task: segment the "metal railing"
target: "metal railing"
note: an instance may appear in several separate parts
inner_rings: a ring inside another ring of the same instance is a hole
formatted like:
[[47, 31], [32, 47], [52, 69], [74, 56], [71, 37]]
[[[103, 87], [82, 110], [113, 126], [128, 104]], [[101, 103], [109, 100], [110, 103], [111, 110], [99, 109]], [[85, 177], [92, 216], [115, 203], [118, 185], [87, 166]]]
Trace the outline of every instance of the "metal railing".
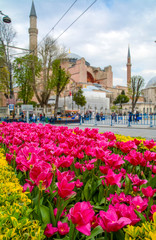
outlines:
[[91, 116], [85, 117], [81, 117], [81, 119], [80, 124], [97, 125], [99, 125], [120, 126], [120, 125], [129, 127], [132, 126], [143, 126], [156, 127], [156, 114], [131, 114], [129, 115], [122, 115], [124, 116], [118, 115], [111, 115], [95, 116], [94, 118]]
[[137, 114], [133, 114], [129, 115], [122, 115], [124, 116], [118, 115], [112, 115], [94, 116], [96, 117], [88, 116], [84, 116], [86, 117], [79, 116], [79, 118], [75, 119], [76, 118], [61, 117], [56, 119], [48, 117], [41, 117], [43, 118], [38, 120], [37, 116], [35, 122], [30, 116], [29, 121], [27, 121], [26, 116], [25, 119], [20, 118], [16, 119], [11, 119], [4, 117], [0, 117], [0, 122], [4, 121], [7, 122], [14, 122], [14, 121], [18, 122], [34, 122], [39, 123], [39, 122], [43, 123], [58, 124], [66, 124], [77, 123], [81, 125], [85, 124], [95, 126], [99, 125], [108, 126], [126, 126], [124, 127], [139, 126], [156, 127], [156, 114], [143, 114], [135, 115]]

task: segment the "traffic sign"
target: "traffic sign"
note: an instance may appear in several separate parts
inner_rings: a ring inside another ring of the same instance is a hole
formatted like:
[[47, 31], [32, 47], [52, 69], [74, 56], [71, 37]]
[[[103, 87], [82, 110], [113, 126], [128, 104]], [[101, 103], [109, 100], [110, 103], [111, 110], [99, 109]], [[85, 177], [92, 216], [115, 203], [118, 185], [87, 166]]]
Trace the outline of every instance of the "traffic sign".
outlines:
[[9, 104], [9, 110], [14, 110], [14, 104]]
[[24, 111], [33, 111], [33, 105], [21, 105], [21, 110]]

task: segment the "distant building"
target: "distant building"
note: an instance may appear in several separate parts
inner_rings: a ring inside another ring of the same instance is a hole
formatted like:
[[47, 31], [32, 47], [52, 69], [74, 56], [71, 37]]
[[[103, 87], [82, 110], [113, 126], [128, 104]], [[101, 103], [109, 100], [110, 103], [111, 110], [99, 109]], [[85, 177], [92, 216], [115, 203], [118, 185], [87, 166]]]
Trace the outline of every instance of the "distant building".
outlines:
[[144, 95], [145, 102], [150, 102], [155, 103], [156, 106], [156, 76], [151, 79], [149, 81], [146, 86], [142, 91], [143, 97]]
[[[83, 95], [85, 96], [87, 103], [84, 107], [80, 107], [79, 109], [82, 111], [89, 111], [100, 112], [109, 113], [110, 111], [110, 98], [106, 97], [106, 94], [110, 93], [111, 94], [109, 91], [95, 84], [91, 85], [83, 85], [82, 83], [81, 88], [82, 86]], [[61, 108], [67, 110], [78, 110], [78, 107], [73, 100], [73, 92], [71, 95], [69, 94], [59, 99], [59, 108]], [[56, 97], [54, 96], [53, 96], [54, 98]]]
[[148, 103], [149, 107], [144, 109], [145, 112], [150, 113], [148, 112], [156, 113], [156, 76], [151, 79], [149, 81], [146, 86], [142, 91], [142, 94], [144, 98], [144, 101], [147, 106]]
[[[95, 94], [95, 88], [101, 98], [100, 99], [101, 105], [100, 107], [97, 103], [97, 108], [109, 109], [110, 107], [110, 100], [108, 96], [111, 92], [105, 89], [108, 88], [112, 88], [113, 86], [113, 76], [112, 67], [110, 66], [106, 67], [103, 69], [96, 67], [90, 66], [90, 64], [82, 57], [73, 53], [69, 53], [61, 62], [61, 67], [68, 71], [71, 75], [70, 82], [66, 87], [59, 100], [59, 107], [65, 108], [64, 98], [66, 98], [66, 108], [71, 108], [70, 100], [69, 95], [70, 97], [70, 92], [72, 92], [72, 96], [77, 89], [77, 88], [81, 86], [82, 88], [87, 86], [88, 89], [89, 85], [99, 84], [99, 88], [94, 86], [94, 90], [92, 92], [91, 88], [89, 92], [90, 97], [86, 97], [87, 101], [87, 105], [93, 105], [91, 102], [92, 99], [94, 103], [98, 101], [97, 98], [97, 94]], [[30, 13], [30, 17], [29, 40], [29, 48], [31, 51], [35, 51], [35, 54], [37, 54], [37, 39], [38, 35], [37, 22], [37, 17], [34, 2], [32, 2], [32, 4]], [[53, 102], [54, 102], [55, 96], [51, 96], [49, 102], [49, 104]], [[33, 100], [37, 100], [34, 95]], [[41, 82], [43, 81], [41, 78]], [[72, 106], [73, 108], [73, 104], [72, 102]], [[106, 95], [107, 92], [107, 97]]]
[[[142, 95], [136, 105], [135, 110], [136, 111], [137, 111], [144, 114], [144, 113], [148, 114], [152, 113], [156, 113], [156, 77], [151, 78], [144, 89], [142, 89]], [[131, 100], [127, 103], [123, 104], [123, 111], [126, 112], [131, 111]]]
[[95, 83], [100, 84], [103, 88], [112, 87], [113, 85], [113, 76], [112, 67], [110, 66], [106, 67], [102, 70], [101, 68], [97, 67], [90, 66], [90, 63], [85, 60], [84, 58], [72, 53], [68, 53], [66, 57], [62, 62], [61, 66], [68, 71], [71, 75], [71, 79], [76, 83], [82, 82], [85, 83], [91, 83], [91, 84]]

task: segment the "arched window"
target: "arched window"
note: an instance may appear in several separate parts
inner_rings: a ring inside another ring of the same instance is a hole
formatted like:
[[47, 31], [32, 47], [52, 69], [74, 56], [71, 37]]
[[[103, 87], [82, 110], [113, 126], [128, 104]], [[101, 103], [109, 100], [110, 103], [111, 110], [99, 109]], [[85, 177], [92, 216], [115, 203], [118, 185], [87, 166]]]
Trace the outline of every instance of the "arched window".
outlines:
[[89, 82], [94, 83], [95, 81], [91, 73], [87, 72], [87, 82]]

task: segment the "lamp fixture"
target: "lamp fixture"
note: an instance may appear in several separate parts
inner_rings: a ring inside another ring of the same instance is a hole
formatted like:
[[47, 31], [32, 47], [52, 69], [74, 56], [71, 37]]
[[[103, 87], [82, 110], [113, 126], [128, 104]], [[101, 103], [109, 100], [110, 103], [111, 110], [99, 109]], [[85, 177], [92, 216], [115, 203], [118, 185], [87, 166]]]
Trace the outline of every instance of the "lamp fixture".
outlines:
[[4, 16], [3, 18], [3, 22], [7, 23], [11, 23], [11, 19], [6, 15], [1, 12], [3, 11], [0, 11], [0, 14]]

